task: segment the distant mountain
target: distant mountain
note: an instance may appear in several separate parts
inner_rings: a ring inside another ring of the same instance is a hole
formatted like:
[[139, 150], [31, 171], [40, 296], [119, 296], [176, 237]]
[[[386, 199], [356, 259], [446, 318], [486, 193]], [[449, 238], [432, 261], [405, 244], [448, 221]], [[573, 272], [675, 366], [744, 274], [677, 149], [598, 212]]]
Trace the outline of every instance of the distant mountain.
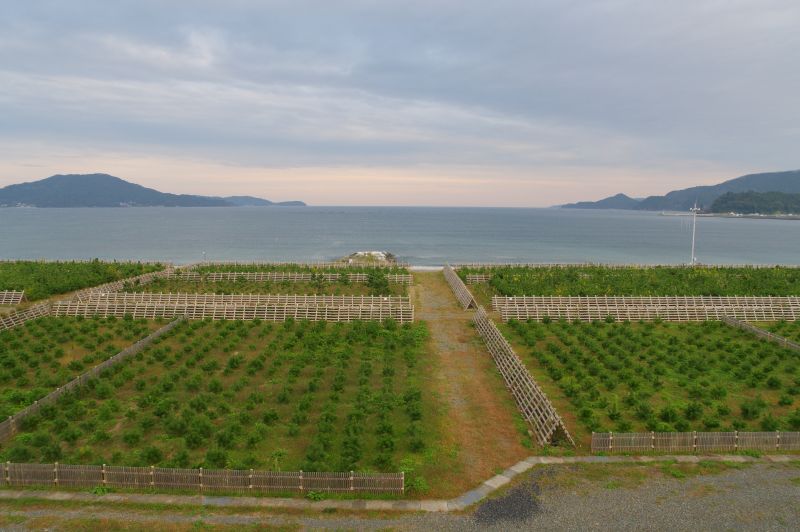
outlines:
[[[713, 186], [699, 186], [670, 192], [663, 196], [651, 196], [638, 201], [621, 194], [595, 202], [584, 202], [562, 205], [562, 208], [582, 208], [607, 209], [611, 208], [636, 210], [665, 211], [686, 211], [695, 205], [695, 201], [700, 209], [708, 209], [717, 198], [728, 192], [769, 192], [800, 193], [800, 170], [793, 171], [753, 174], [742, 176]], [[610, 205], [625, 205], [626, 203], [630, 206], [607, 206]], [[620, 201], [611, 201], [618, 197]]]
[[10, 185], [0, 189], [0, 207], [19, 206], [46, 207], [126, 207], [149, 206], [191, 207], [271, 206], [295, 205], [304, 206], [304, 202], [288, 202], [274, 203], [270, 201], [247, 196], [219, 197], [164, 193], [132, 183], [107, 174], [71, 174], [69, 175], [55, 175], [39, 181]]
[[271, 202], [272, 201], [250, 196], [231, 196], [227, 197], [221, 198], [231, 204], [238, 206], [306, 206], [305, 202], [299, 201]]
[[621, 193], [614, 196], [609, 197], [595, 202], [587, 201], [564, 205], [561, 207], [566, 208], [591, 209], [635, 209], [641, 200], [632, 198], [624, 194]]
[[778, 214], [800, 214], [800, 194], [790, 194], [779, 192], [746, 192], [738, 193], [728, 192], [717, 198], [712, 204], [709, 210], [714, 213], [761, 214], [773, 215]]

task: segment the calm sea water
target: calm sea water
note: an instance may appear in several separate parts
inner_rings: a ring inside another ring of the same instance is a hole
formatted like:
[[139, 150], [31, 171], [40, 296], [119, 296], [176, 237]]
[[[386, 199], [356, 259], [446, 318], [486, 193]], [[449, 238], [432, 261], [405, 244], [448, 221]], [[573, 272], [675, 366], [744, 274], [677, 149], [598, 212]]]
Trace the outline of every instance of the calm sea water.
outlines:
[[[689, 260], [691, 240], [690, 218], [638, 212], [542, 209], [363, 207], [281, 208], [146, 208], [38, 209], [0, 208], [0, 258], [77, 259], [81, 258], [170, 260], [180, 263], [202, 260], [204, 250], [209, 260], [230, 260], [311, 261], [332, 259], [360, 250], [388, 250], [414, 265], [440, 265], [446, 262], [559, 262], [684, 263]], [[704, 263], [800, 263], [800, 221], [699, 218], [698, 223], [697, 256]]]

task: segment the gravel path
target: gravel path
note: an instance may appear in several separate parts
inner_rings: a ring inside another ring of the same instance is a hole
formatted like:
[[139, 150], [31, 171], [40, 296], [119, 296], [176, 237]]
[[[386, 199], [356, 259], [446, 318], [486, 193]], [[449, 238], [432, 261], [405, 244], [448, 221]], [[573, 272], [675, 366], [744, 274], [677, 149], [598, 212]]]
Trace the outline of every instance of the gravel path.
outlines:
[[[467, 531], [490, 530], [506, 531], [539, 529], [554, 530], [610, 529], [615, 530], [712, 530], [746, 529], [761, 530], [800, 530], [800, 467], [788, 464], [755, 464], [746, 468], [681, 480], [658, 478], [632, 488], [617, 488], [606, 480], [580, 483], [577, 487], [563, 487], [548, 481], [559, 474], [562, 479], [565, 466], [549, 466], [536, 469], [524, 476], [524, 480], [501, 497], [484, 502], [472, 514], [414, 514], [388, 519], [368, 519], [330, 516], [310, 517], [293, 516], [225, 515], [203, 512], [201, 517], [168, 512], [150, 513], [98, 507], [71, 510], [53, 508], [24, 510], [8, 509], [2, 514], [29, 519], [38, 517], [77, 518], [101, 517], [128, 523], [151, 523], [164, 527], [193, 524], [200, 520], [205, 524], [290, 526], [297, 525], [302, 529]], [[25, 523], [19, 523], [11, 528], [24, 529]]]

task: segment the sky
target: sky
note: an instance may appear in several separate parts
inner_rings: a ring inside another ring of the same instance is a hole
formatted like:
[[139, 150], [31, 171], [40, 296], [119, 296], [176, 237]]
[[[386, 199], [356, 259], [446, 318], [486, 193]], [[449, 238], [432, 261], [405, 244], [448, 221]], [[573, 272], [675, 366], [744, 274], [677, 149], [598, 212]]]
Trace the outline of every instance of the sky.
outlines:
[[796, 0], [382, 0], [237, 0], [215, 1], [1, 0], [0, 5], [0, 186], [65, 173], [107, 173], [167, 192], [224, 195], [250, 194], [274, 200], [300, 199], [315, 205], [450, 205], [535, 207], [603, 197], [621, 192], [640, 197], [700, 184], [712, 184], [748, 173], [800, 169], [800, 3]]

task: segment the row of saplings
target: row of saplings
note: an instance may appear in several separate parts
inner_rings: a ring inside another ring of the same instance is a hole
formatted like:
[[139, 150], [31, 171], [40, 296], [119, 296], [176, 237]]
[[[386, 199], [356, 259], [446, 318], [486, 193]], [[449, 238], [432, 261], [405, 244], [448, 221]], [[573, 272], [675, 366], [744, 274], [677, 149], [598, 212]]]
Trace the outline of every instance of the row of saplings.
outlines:
[[[716, 323], [668, 325], [676, 330], [664, 330], [665, 324], [641, 323], [634, 327], [629, 324], [531, 323], [511, 322], [510, 327], [532, 348], [531, 353], [574, 406], [578, 418], [589, 431], [618, 431], [644, 430], [661, 432], [699, 430], [800, 430], [800, 408], [790, 411], [781, 418], [775, 417], [771, 411], [791, 408], [800, 392], [800, 375], [796, 353], [755, 339], [716, 337], [715, 333], [731, 331]], [[736, 381], [741, 391], [754, 390], [737, 398], [729, 396], [729, 390]]]
[[[424, 331], [418, 330], [419, 325], [399, 327], [392, 322], [356, 324], [350, 326], [286, 322], [282, 327], [256, 322], [185, 323], [172, 331], [173, 342], [162, 340], [135, 358], [58, 402], [58, 408], [49, 406], [21, 423], [22, 434], [2, 454], [4, 459], [16, 462], [62, 460], [123, 465], [233, 467], [238, 468], [279, 467], [289, 451], [272, 447], [266, 461], [260, 452], [264, 443], [277, 437], [289, 441], [313, 434], [299, 467], [309, 471], [369, 469], [394, 470], [401, 439], [409, 451], [420, 452], [426, 447], [421, 433], [422, 397], [420, 390], [412, 386], [397, 394], [396, 364], [402, 359], [407, 374], [414, 372]], [[281, 384], [268, 406], [268, 396], [252, 386], [262, 380]], [[358, 387], [345, 418], [341, 419], [343, 395], [352, 394], [354, 379]], [[119, 440], [131, 451], [118, 450], [108, 457], [101, 450], [118, 447]], [[311, 412], [319, 408], [315, 432], [308, 426]], [[255, 343], [270, 341], [262, 351]], [[320, 401], [321, 390], [327, 390], [324, 401]], [[365, 346], [356, 353], [350, 346]], [[205, 450], [199, 463], [196, 452]], [[382, 386], [374, 390], [378, 377]]]

